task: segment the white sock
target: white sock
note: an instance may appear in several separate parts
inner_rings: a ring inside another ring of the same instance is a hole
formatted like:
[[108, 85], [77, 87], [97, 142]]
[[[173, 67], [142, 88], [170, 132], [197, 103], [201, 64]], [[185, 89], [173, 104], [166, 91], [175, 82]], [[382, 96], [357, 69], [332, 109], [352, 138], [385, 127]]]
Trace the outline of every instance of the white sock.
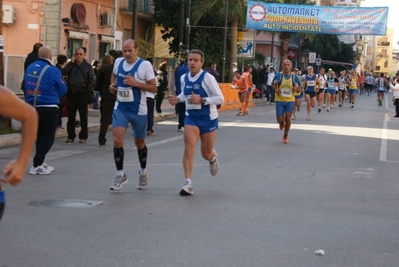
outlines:
[[185, 178], [185, 184], [188, 184], [186, 183], [191, 184], [193, 184], [191, 182], [191, 178]]
[[140, 174], [146, 173], [147, 171], [145, 167], [144, 169], [140, 169]]
[[212, 159], [212, 160], [209, 161], [210, 163], [214, 163], [216, 159], [216, 157], [215, 155]]
[[117, 170], [117, 175], [120, 176], [124, 176], [124, 171], [122, 170]]

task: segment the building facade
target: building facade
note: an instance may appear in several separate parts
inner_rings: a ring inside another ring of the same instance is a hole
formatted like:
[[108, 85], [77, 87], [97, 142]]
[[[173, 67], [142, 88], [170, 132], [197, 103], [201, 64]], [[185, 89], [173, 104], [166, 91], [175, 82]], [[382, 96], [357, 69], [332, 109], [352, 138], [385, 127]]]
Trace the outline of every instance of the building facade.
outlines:
[[[27, 54], [31, 52], [34, 43], [40, 42], [52, 48], [54, 60], [61, 53], [71, 59], [76, 48], [85, 47], [87, 51], [86, 60], [90, 63], [94, 60], [99, 60], [112, 49], [121, 49], [123, 41], [132, 37], [133, 19], [133, 0], [83, 0], [79, 1], [69, 0], [44, 0], [40, 1], [22, 0], [8, 0], [3, 2], [3, 26], [5, 77], [5, 85], [17, 93], [21, 93], [20, 87], [23, 75], [23, 64]], [[143, 38], [154, 35], [153, 10], [152, 0], [137, 0], [138, 4], [137, 21], [137, 31], [136, 36]]]

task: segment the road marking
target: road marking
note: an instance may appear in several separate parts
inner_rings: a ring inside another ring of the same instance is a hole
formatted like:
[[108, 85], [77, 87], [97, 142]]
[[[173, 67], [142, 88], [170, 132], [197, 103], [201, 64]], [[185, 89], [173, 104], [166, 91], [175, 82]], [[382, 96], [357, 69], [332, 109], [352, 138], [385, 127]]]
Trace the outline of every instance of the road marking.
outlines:
[[46, 155], [46, 160], [53, 160], [67, 157], [79, 154], [86, 153], [87, 151], [88, 150], [83, 151], [65, 150], [58, 150], [60, 151], [51, 152]]
[[151, 143], [147, 143], [146, 146], [148, 147], [152, 147], [165, 144], [170, 142], [175, 141], [182, 139], [183, 139], [183, 134], [180, 134], [182, 135], [176, 137], [170, 138], [155, 142]]
[[387, 141], [388, 133], [387, 128], [389, 117], [388, 113], [385, 113], [385, 117], [383, 125], [381, 141], [380, 156], [380, 161], [387, 161]]

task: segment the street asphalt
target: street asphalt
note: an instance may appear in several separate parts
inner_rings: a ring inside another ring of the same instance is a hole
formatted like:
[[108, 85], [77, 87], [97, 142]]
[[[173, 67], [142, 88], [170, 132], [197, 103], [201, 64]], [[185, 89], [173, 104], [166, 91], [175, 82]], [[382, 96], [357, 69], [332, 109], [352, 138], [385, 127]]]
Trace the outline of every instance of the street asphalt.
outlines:
[[[148, 150], [148, 189], [143, 191], [137, 189], [139, 163], [130, 128], [127, 132], [124, 147], [125, 154], [124, 169], [130, 182], [119, 191], [109, 191], [115, 172], [112, 141], [103, 148], [98, 147], [97, 132], [91, 132], [85, 144], [66, 144], [64, 138], [57, 138], [45, 161], [56, 168], [51, 175], [39, 176], [27, 174], [19, 187], [4, 186], [7, 199], [5, 215], [0, 223], [0, 267], [93, 267], [126, 266], [173, 267], [177, 266], [298, 267], [399, 267], [399, 175], [399, 119], [393, 117], [392, 94], [388, 95], [381, 107], [377, 106], [376, 96], [358, 95], [354, 108], [350, 108], [347, 101], [340, 109], [337, 105], [328, 113], [324, 107], [319, 114], [316, 108], [312, 110], [312, 121], [306, 121], [306, 106], [305, 102], [292, 125], [288, 144], [281, 143], [282, 134], [275, 119], [275, 106], [260, 102], [250, 109], [249, 116], [237, 117], [237, 109], [219, 112], [219, 128], [215, 145], [221, 167], [216, 177], [210, 176], [208, 162], [201, 158], [199, 143], [196, 148], [193, 178], [194, 195], [187, 197], [178, 196], [184, 180], [182, 162], [184, 147], [182, 133], [177, 131], [177, 118], [172, 118], [156, 122], [153, 135], [146, 138]], [[0, 166], [4, 166], [18, 154], [19, 145], [0, 148]], [[111, 139], [110, 130], [106, 135]]]

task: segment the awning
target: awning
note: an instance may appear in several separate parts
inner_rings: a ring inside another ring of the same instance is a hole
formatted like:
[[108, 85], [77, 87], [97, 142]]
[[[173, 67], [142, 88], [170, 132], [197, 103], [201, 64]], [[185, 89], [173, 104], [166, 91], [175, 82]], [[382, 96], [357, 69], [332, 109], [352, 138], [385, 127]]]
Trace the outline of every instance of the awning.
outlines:
[[331, 65], [343, 65], [350, 66], [354, 65], [352, 63], [344, 62], [333, 61], [327, 60], [321, 60], [322, 64]]
[[81, 32], [69, 30], [66, 29], [65, 32], [66, 33], [68, 34], [68, 38], [77, 39], [88, 39], [89, 34], [85, 32]]
[[113, 36], [101, 35], [101, 34], [99, 35], [100, 41], [100, 42], [105, 43], [114, 43], [115, 39]]

